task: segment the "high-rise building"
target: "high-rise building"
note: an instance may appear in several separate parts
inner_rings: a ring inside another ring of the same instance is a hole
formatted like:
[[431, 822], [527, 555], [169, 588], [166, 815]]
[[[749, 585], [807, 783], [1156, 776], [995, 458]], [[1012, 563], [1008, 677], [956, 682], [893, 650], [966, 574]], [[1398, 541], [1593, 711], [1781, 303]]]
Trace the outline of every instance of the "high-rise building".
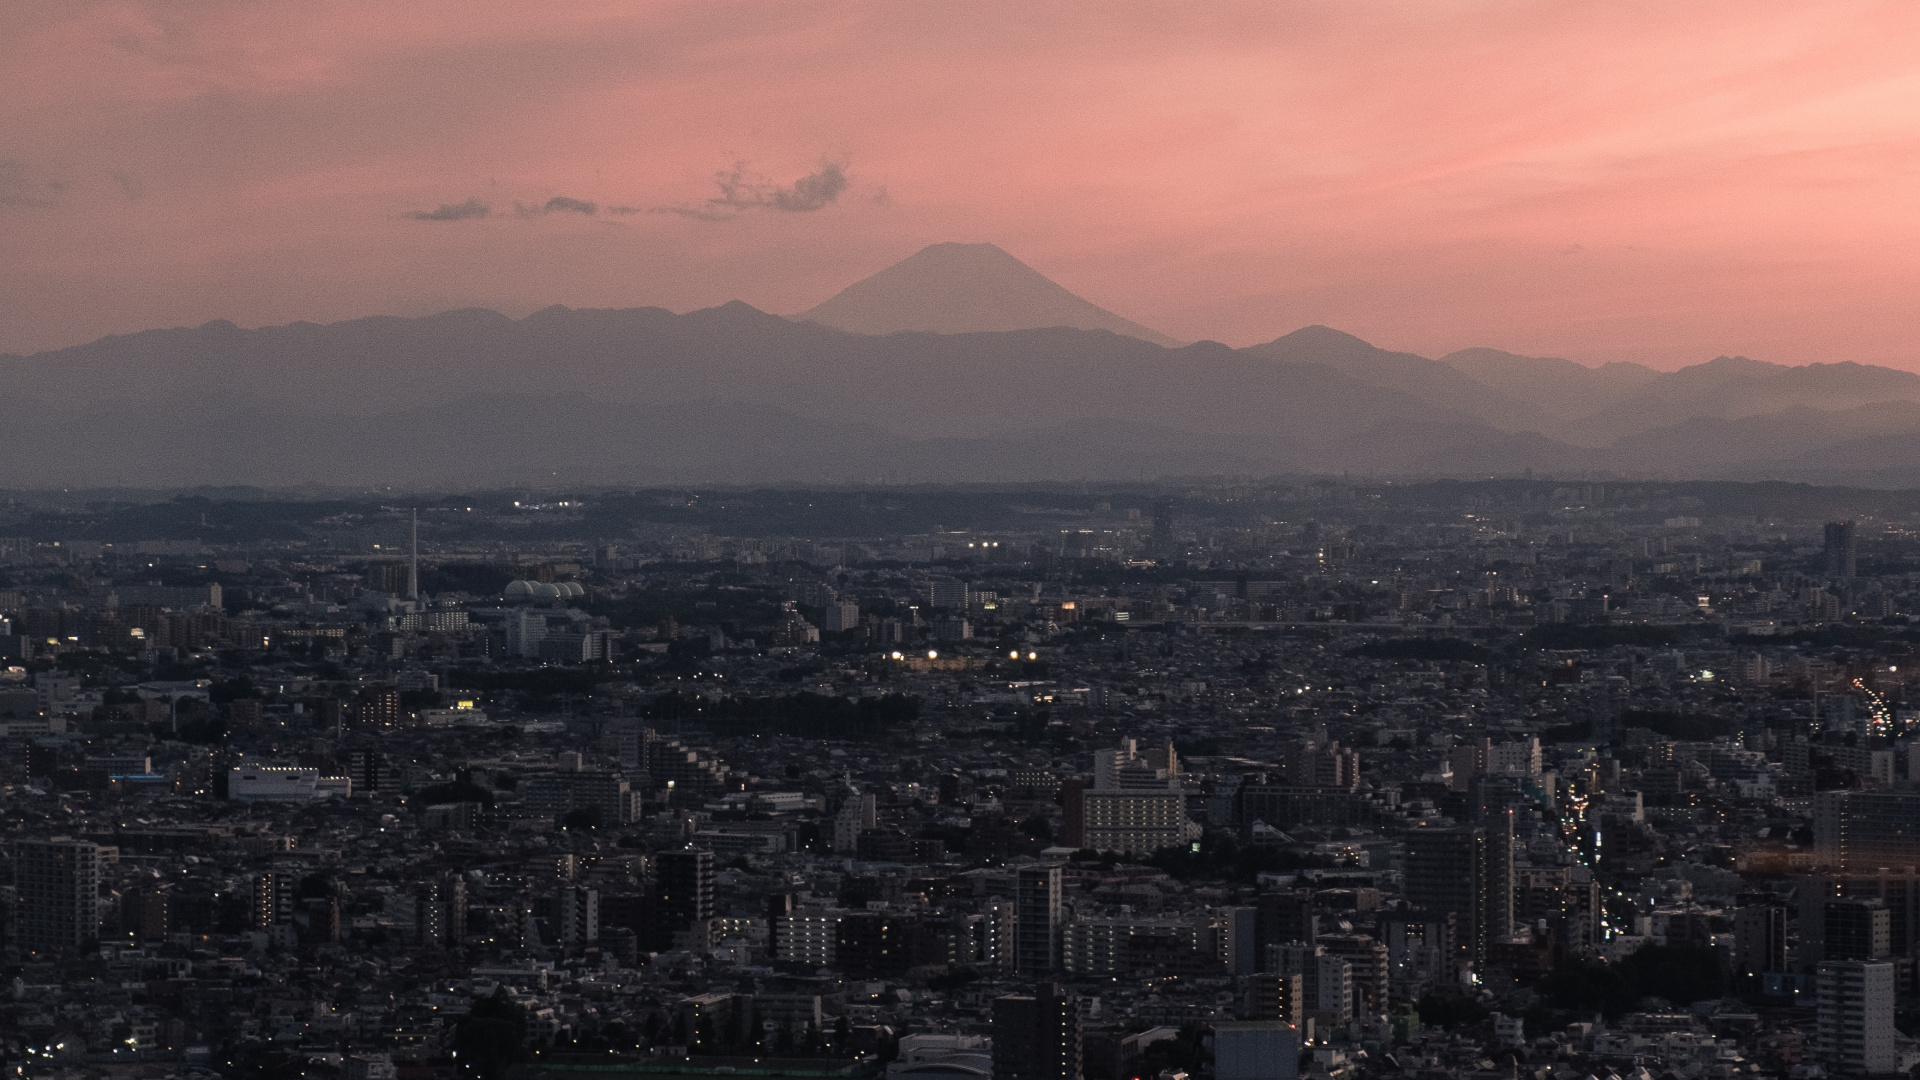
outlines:
[[835, 816], [833, 841], [835, 854], [852, 856], [857, 853], [859, 834], [877, 827], [877, 799], [873, 794], [855, 794], [848, 797]]
[[1828, 522], [1824, 527], [1823, 568], [1828, 578], [1854, 578], [1857, 571], [1857, 534], [1855, 521], [1844, 521]]
[[559, 944], [580, 947], [596, 944], [600, 936], [599, 892], [595, 889], [568, 885], [559, 888], [556, 893], [554, 907], [554, 928]]
[[277, 924], [291, 922], [295, 903], [296, 876], [286, 871], [265, 871], [254, 877], [251, 901], [251, 919], [254, 929], [265, 929]]
[[1826, 961], [1819, 965], [1816, 978], [1817, 1018], [1815, 1048], [1818, 1059], [1832, 1075], [1861, 1076], [1891, 1073], [1896, 1067], [1894, 1012], [1895, 1002], [1894, 965], [1886, 962], [1850, 961]]
[[22, 951], [42, 957], [74, 956], [98, 938], [99, 850], [94, 843], [65, 837], [20, 841], [16, 848], [15, 875], [19, 915], [16, 939]]
[[1179, 756], [1170, 741], [1141, 752], [1133, 739], [1122, 739], [1118, 748], [1095, 750], [1091, 791], [1077, 783], [1062, 787], [1066, 842], [1078, 847], [1133, 856], [1145, 856], [1159, 849], [1183, 845], [1198, 834], [1197, 827], [1188, 821]]
[[1873, 872], [1881, 868], [1898, 869], [1920, 865], [1920, 794], [1869, 790], [1835, 790], [1816, 793], [1813, 811], [1814, 853], [1817, 862], [1832, 872]]
[[1734, 922], [1735, 947], [1734, 954], [1734, 970], [1736, 975], [1751, 977], [1786, 970], [1787, 906], [1771, 897], [1760, 897], [1742, 903], [1736, 912]]
[[1059, 961], [1062, 939], [1062, 873], [1059, 867], [1021, 868], [1016, 874], [1014, 970], [1017, 974], [1028, 977], [1042, 976], [1055, 970]]
[[1173, 508], [1171, 502], [1163, 499], [1154, 501], [1153, 510], [1153, 530], [1149, 550], [1152, 555], [1161, 558], [1168, 557], [1175, 553], [1175, 546], [1173, 526]]
[[860, 612], [856, 603], [849, 600], [837, 600], [826, 605], [820, 627], [821, 631], [838, 633], [857, 628], [860, 623]]
[[706, 925], [714, 916], [715, 871], [713, 853], [707, 850], [682, 849], [660, 852], [653, 856], [654, 949], [663, 950], [673, 947], [673, 936]]
[[1032, 995], [1009, 995], [995, 998], [992, 1025], [992, 1080], [1080, 1080], [1082, 1073], [1082, 1016], [1080, 999], [1056, 984], [1041, 984]]
[[1406, 898], [1414, 907], [1455, 916], [1459, 948], [1476, 969], [1484, 967], [1490, 947], [1510, 934], [1513, 908], [1513, 837], [1511, 813], [1504, 813], [1491, 818], [1485, 826], [1413, 829], [1406, 839]]

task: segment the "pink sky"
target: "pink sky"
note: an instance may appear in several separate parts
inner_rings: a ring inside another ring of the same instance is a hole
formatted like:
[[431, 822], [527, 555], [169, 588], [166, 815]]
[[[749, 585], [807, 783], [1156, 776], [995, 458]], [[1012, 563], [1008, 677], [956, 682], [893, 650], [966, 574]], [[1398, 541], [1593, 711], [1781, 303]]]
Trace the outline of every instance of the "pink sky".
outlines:
[[[1782, 363], [1849, 360], [1920, 368], [1920, 7], [1909, 3], [1433, 0], [1173, 4], [893, 3], [349, 0], [104, 2], [11, 0], [0, 12], [0, 349], [17, 353], [216, 317], [254, 325], [486, 305], [518, 315], [547, 304], [697, 308], [739, 298], [771, 312], [796, 312], [932, 241], [993, 241], [1092, 301], [1172, 335], [1250, 344], [1317, 322], [1428, 356], [1475, 344], [1596, 363], [1623, 358], [1669, 368], [1733, 352]], [[488, 216], [420, 221], [407, 214], [475, 202]], [[791, 190], [826, 162], [842, 168], [847, 184]], [[515, 213], [558, 197], [595, 203], [596, 212]], [[739, 162], [746, 171], [729, 207], [714, 178]]]

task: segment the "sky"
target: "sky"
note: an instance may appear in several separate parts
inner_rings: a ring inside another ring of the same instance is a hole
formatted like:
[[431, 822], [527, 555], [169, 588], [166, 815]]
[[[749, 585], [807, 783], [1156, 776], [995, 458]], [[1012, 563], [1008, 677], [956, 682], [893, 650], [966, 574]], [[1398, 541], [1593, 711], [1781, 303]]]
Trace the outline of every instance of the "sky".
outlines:
[[28, 353], [143, 329], [226, 319], [248, 326], [487, 306], [518, 316], [544, 306], [700, 308], [738, 298], [773, 313], [794, 313], [934, 241], [994, 242], [1087, 299], [1173, 336], [1248, 345], [1316, 322], [1427, 356], [1469, 346], [1673, 368], [1729, 353], [1789, 364], [1848, 360], [1920, 369], [1920, 4], [1749, 0], [1347, 0], [1135, 4], [928, 3], [345, 0], [10, 1], [0, 7], [0, 351]]

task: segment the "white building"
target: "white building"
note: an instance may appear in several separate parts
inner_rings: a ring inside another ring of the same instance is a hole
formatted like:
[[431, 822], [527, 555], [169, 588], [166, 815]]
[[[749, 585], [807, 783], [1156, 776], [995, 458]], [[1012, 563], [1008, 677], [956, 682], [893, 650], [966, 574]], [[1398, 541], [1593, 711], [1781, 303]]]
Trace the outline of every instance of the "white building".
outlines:
[[991, 1037], [976, 1035], [916, 1034], [902, 1037], [899, 1042], [898, 1057], [887, 1066], [887, 1079], [914, 1078], [921, 1080], [988, 1080], [992, 1073]]
[[1887, 962], [1831, 961], [1820, 964], [1816, 978], [1817, 1022], [1815, 1046], [1819, 1061], [1833, 1074], [1848, 1076], [1892, 1073], [1896, 1067], [1894, 1012], [1894, 966]]
[[877, 798], [871, 794], [850, 795], [835, 817], [833, 847], [836, 854], [851, 856], [856, 853], [858, 838], [861, 832], [875, 828], [877, 824]]
[[228, 774], [228, 800], [238, 802], [266, 801], [271, 802], [298, 802], [351, 796], [351, 779], [346, 777], [322, 777], [317, 769], [297, 767], [244, 765], [231, 768]]

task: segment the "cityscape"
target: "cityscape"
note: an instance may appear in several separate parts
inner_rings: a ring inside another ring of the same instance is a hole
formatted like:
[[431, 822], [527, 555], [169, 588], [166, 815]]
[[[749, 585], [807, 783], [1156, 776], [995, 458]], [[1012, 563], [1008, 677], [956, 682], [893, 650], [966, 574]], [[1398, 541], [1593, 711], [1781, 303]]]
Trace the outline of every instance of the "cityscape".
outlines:
[[0, 1080], [1920, 1080], [1920, 93], [1920, 5], [1898, 0], [1208, 0], [613, 0], [15, 0], [0, 4]]
[[6, 506], [4, 715], [9, 997], [0, 1007], [6, 1061], [24, 1075], [566, 1078], [605, 1074], [1064, 1078], [1881, 1075], [1911, 1067], [1920, 938], [1920, 711], [1906, 684], [1920, 668], [1920, 496], [1776, 485], [1525, 480], [1372, 482], [1304, 477], [1271, 481], [957, 488], [488, 491], [397, 503], [353, 494], [15, 495]]

